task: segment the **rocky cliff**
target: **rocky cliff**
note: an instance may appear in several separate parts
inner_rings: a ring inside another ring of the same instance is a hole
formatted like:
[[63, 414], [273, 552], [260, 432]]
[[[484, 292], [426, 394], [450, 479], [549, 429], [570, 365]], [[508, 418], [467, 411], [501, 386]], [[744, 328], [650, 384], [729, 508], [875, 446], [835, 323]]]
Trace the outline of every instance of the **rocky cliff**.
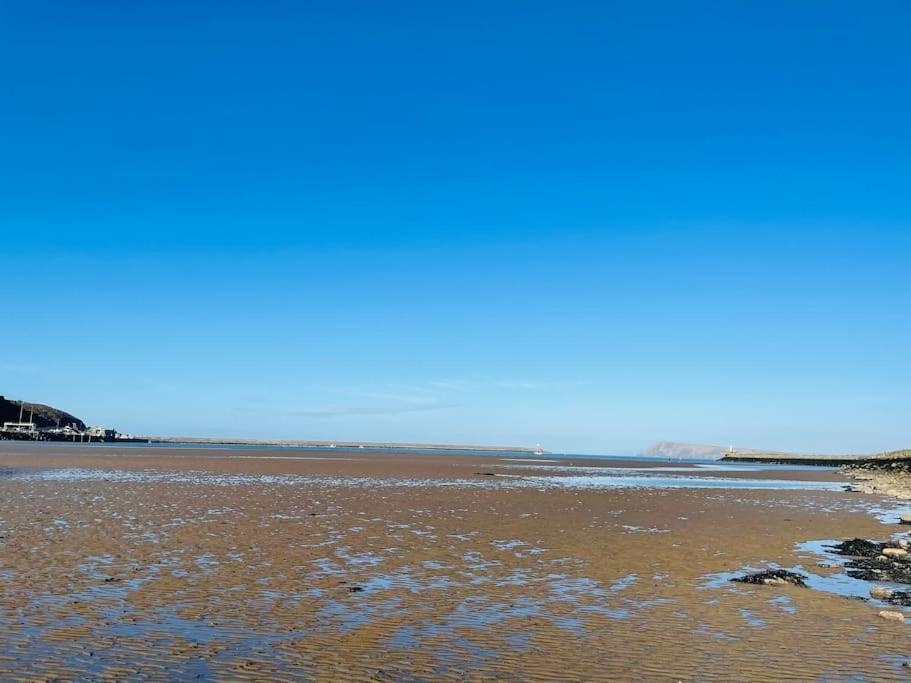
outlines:
[[[22, 420], [28, 421], [30, 411], [32, 415], [32, 420], [38, 428], [42, 428], [71, 425], [75, 425], [76, 429], [83, 430], [87, 427], [83, 421], [69, 413], [46, 405], [33, 403], [25, 403]], [[0, 395], [0, 426], [4, 422], [19, 422], [21, 401], [9, 400]]]

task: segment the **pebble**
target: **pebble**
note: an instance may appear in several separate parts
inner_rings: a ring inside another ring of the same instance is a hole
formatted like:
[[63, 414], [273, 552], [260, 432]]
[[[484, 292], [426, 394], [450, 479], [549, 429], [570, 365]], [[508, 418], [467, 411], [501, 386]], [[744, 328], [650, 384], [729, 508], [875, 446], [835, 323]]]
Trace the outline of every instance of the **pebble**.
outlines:
[[899, 558], [904, 557], [908, 555], [908, 551], [904, 549], [900, 548], [885, 548], [882, 550], [882, 554], [888, 557], [893, 558]]
[[905, 618], [904, 614], [900, 612], [888, 611], [879, 611], [878, 615], [880, 618], [892, 621], [903, 623], [905, 622]]
[[900, 523], [905, 524], [911, 524], [911, 513], [902, 513], [900, 517]]
[[890, 589], [883, 587], [877, 586], [873, 586], [869, 592], [871, 597], [875, 599], [880, 599], [885, 600], [890, 598], [893, 593]]

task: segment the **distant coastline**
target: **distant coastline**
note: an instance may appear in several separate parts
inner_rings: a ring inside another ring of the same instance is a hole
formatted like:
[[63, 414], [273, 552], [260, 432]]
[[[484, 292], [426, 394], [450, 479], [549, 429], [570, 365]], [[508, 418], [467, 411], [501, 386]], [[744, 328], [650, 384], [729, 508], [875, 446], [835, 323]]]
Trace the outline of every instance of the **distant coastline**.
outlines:
[[531, 453], [541, 455], [545, 453], [539, 446], [531, 447], [525, 446], [479, 445], [395, 442], [373, 442], [287, 439], [260, 439], [209, 437], [194, 437], [122, 434], [116, 430], [103, 427], [87, 427], [85, 422], [69, 413], [47, 405], [16, 400], [9, 400], [0, 394], [0, 440], [42, 441], [130, 443], [186, 444], [265, 446], [345, 448], [422, 449], [441, 451], [463, 451]]
[[725, 447], [715, 445], [662, 441], [654, 444], [641, 455], [682, 459], [715, 459], [730, 462], [758, 462], [774, 464], [795, 464], [828, 466], [847, 465], [879, 460], [893, 460], [911, 459], [911, 449], [898, 450], [869, 454], [829, 454], [784, 452], [731, 446]]
[[182, 437], [143, 435], [134, 438], [151, 443], [170, 444], [244, 445], [255, 446], [278, 446], [352, 449], [353, 448], [366, 448], [401, 449], [405, 450], [418, 449], [445, 451], [513, 452], [522, 453], [534, 453], [539, 452], [535, 447], [521, 446], [449, 444], [427, 443], [393, 442], [334, 441], [322, 440], [253, 439], [209, 437]]

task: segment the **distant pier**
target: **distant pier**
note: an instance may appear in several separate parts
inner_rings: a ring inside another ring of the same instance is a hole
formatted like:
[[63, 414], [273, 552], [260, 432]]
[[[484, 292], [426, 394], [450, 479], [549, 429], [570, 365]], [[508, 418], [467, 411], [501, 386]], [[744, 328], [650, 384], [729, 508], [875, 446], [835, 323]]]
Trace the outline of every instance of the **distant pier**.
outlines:
[[33, 423], [23, 422], [7, 423], [0, 426], [0, 440], [31, 441], [79, 443], [104, 443], [147, 442], [147, 439], [121, 434], [115, 430], [98, 427], [93, 427], [83, 430], [78, 430], [71, 427], [57, 428], [39, 428]]
[[761, 452], [750, 451], [741, 453], [730, 449], [720, 460], [730, 462], [782, 464], [795, 464], [825, 466], [855, 465], [880, 460], [898, 460], [911, 459], [911, 449], [872, 454], [860, 455], [855, 454], [838, 455]]

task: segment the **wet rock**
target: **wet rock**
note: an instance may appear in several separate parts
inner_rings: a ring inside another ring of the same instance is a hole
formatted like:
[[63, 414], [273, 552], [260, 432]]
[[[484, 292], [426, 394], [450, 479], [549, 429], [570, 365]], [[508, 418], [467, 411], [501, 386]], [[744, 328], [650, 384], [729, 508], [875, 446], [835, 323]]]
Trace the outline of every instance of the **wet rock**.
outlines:
[[730, 581], [750, 584], [765, 585], [782, 585], [789, 584], [802, 587], [806, 587], [806, 581], [807, 577], [798, 573], [786, 571], [786, 570], [777, 569], [753, 573], [740, 577], [735, 577]]
[[483, 476], [496, 476], [495, 473], [491, 472], [477, 472], [474, 474], [478, 475]]
[[911, 592], [903, 591], [892, 591], [887, 601], [891, 604], [899, 606], [911, 606]]
[[905, 622], [905, 618], [904, 614], [900, 612], [890, 611], [883, 610], [878, 613], [878, 616], [883, 619], [896, 622], [903, 623]]
[[887, 588], [878, 586], [873, 586], [869, 592], [871, 597], [875, 599], [886, 600], [890, 599], [893, 595], [893, 591]]
[[849, 577], [870, 581], [889, 581], [897, 583], [911, 584], [911, 567], [903, 566], [898, 563], [892, 563], [878, 567], [876, 566], [871, 566], [871, 560], [858, 560], [847, 565], [847, 573]]
[[882, 554], [887, 557], [892, 558], [904, 558], [908, 555], [908, 551], [901, 548], [888, 547], [883, 549]]
[[833, 545], [832, 547], [833, 551], [840, 555], [856, 557], [875, 557], [880, 555], [881, 551], [885, 544], [874, 542], [858, 538]]
[[351, 586], [346, 590], [351, 593], [356, 593], [363, 592], [364, 588], [360, 586]]
[[[911, 584], [911, 556], [906, 549], [896, 547], [892, 544], [881, 544], [855, 539], [833, 547], [835, 551], [841, 554], [851, 555], [853, 559], [846, 563], [846, 573], [851, 577], [871, 581], [889, 581], [897, 583]], [[878, 551], [879, 555], [871, 556], [870, 553]]]

